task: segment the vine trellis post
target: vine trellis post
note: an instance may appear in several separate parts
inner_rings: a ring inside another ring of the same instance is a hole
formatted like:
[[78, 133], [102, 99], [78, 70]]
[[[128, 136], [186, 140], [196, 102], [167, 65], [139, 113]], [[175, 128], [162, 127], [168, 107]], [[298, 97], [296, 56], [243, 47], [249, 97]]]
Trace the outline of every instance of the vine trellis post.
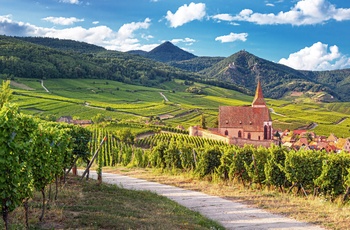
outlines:
[[[97, 156], [98, 156], [98, 154], [102, 146], [107, 139], [107, 136], [105, 136], [100, 143], [99, 147], [98, 148], [95, 152], [91, 160], [86, 169], [82, 175], [81, 180], [82, 180], [89, 171], [89, 170]], [[102, 180], [102, 175], [98, 175], [99, 180]], [[98, 174], [102, 174], [102, 170], [101, 173]]]

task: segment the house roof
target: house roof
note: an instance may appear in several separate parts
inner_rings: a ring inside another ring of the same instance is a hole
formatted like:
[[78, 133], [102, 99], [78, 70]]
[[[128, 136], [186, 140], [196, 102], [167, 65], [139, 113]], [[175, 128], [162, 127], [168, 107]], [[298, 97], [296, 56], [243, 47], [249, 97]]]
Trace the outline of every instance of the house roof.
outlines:
[[258, 82], [255, 95], [254, 99], [252, 103], [252, 107], [266, 107], [266, 104], [264, 99], [262, 90], [260, 80], [258, 80]]
[[297, 135], [301, 135], [307, 132], [307, 130], [293, 130], [293, 134]]
[[267, 107], [258, 107], [242, 106], [238, 107], [232, 106], [219, 106], [219, 128], [241, 128], [247, 131], [264, 131], [264, 122], [272, 121], [271, 118], [270, 113]]

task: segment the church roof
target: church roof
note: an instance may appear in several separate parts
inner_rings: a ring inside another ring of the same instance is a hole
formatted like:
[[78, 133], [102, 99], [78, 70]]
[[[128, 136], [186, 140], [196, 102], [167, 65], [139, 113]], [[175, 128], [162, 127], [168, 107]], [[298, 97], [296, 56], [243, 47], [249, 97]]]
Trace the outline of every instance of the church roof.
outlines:
[[252, 103], [252, 106], [255, 107], [266, 107], [266, 104], [264, 99], [262, 90], [260, 80], [258, 80], [258, 82], [255, 95], [254, 99]]
[[241, 106], [235, 107], [237, 106], [219, 106], [219, 128], [241, 128], [246, 131], [264, 131], [264, 122], [272, 121], [269, 111], [267, 107], [261, 107]]

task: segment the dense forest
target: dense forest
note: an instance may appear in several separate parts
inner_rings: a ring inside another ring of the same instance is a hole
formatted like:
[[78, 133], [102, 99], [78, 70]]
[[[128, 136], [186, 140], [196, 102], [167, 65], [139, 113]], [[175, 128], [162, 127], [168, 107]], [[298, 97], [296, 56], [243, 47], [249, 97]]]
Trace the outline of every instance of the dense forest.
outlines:
[[[104, 49], [97, 49], [84, 43], [75, 42], [77, 46], [77, 52], [74, 51], [72, 41], [53, 39], [51, 44], [46, 38], [24, 39], [25, 41], [10, 37], [4, 36], [0, 36], [0, 48], [1, 52], [0, 61], [0, 75], [4, 78], [20, 77], [23, 78], [90, 78], [115, 80], [123, 82], [148, 86], [156, 85], [162, 82], [171, 80], [172, 78], [189, 79], [196, 79], [196, 74], [184, 71], [167, 65], [163, 63], [153, 61], [149, 59], [134, 55], [115, 51], [108, 51]], [[45, 46], [26, 41], [35, 41], [35, 43], [46, 44]], [[86, 47], [85, 53], [80, 52]]]

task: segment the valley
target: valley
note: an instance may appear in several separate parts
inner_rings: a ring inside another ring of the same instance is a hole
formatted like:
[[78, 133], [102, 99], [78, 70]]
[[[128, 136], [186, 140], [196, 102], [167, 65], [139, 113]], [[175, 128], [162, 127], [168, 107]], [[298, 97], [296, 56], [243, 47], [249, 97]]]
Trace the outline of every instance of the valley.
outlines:
[[[249, 105], [253, 98], [239, 92], [199, 83], [192, 85], [203, 90], [202, 95], [186, 92], [187, 87], [182, 80], [175, 80], [161, 84], [158, 88], [133, 85], [109, 80], [87, 79], [48, 79], [44, 81], [45, 87], [51, 92], [46, 92], [41, 85], [41, 81], [37, 79], [23, 79], [12, 80], [12, 86], [15, 91], [14, 102], [18, 104], [24, 113], [40, 116], [55, 116], [55, 120], [62, 116], [70, 116], [82, 119], [90, 119], [98, 114], [102, 114], [110, 120], [145, 124], [152, 118], [158, 118], [161, 125], [175, 127], [180, 125], [186, 128], [199, 124], [202, 113], [206, 118], [208, 127], [215, 127], [217, 121], [218, 109], [219, 105]], [[269, 108], [274, 111], [272, 117], [275, 130], [295, 129], [317, 123], [312, 130], [318, 134], [328, 136], [331, 132], [340, 137], [349, 137], [350, 119], [346, 119], [350, 114], [348, 102], [327, 103], [305, 102], [306, 103], [271, 99], [266, 99]], [[343, 121], [338, 123], [339, 119]], [[162, 96], [166, 97], [168, 101]]]

